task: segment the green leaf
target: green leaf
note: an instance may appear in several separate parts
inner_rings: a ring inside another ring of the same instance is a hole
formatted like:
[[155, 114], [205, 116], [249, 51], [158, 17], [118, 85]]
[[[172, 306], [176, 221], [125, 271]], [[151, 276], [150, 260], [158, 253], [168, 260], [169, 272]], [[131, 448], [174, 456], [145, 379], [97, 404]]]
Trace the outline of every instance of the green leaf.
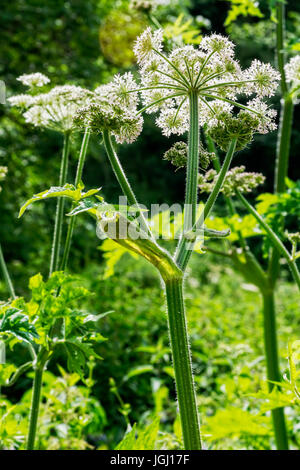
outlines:
[[16, 370], [17, 369], [15, 365], [11, 364], [0, 364], [0, 386], [2, 386], [6, 385], [9, 381], [9, 380], [12, 375]]
[[144, 431], [138, 433], [138, 437], [135, 444], [134, 450], [154, 450], [157, 437], [159, 429], [160, 420], [157, 416], [154, 420], [150, 425], [146, 427]]
[[264, 16], [260, 10], [258, 4], [257, 0], [228, 0], [231, 4], [231, 6], [224, 24], [225, 26], [229, 26], [232, 23], [241, 15], [245, 17], [249, 16], [253, 16], [262, 18]]
[[67, 351], [68, 360], [67, 362], [68, 368], [70, 372], [76, 372], [82, 378], [84, 377], [84, 373], [86, 366], [87, 362], [91, 357], [95, 357], [101, 360], [101, 357], [94, 351], [93, 344], [89, 343], [84, 343], [81, 338], [75, 338], [73, 339], [66, 339], [64, 343]]
[[90, 198], [85, 198], [77, 204], [78, 205], [67, 214], [69, 216], [75, 216], [81, 213], [85, 212], [89, 212], [92, 216], [96, 217], [97, 211], [99, 206], [99, 202], [96, 202], [94, 199]]
[[153, 372], [154, 368], [154, 366], [150, 364], [145, 364], [147, 365], [140, 365], [133, 368], [132, 368], [124, 378], [123, 380], [126, 381], [133, 377], [144, 374], [149, 372]]
[[94, 195], [99, 192], [101, 188], [96, 189], [92, 189], [84, 193], [82, 185], [78, 185], [77, 189], [73, 184], [66, 184], [61, 187], [52, 187], [45, 191], [38, 193], [28, 200], [26, 202], [21, 208], [19, 213], [19, 217], [21, 217], [29, 205], [37, 201], [49, 198], [58, 197], [65, 197], [70, 198], [76, 202]]
[[159, 428], [160, 419], [158, 417], [153, 420], [153, 422], [142, 431], [138, 431], [138, 435], [137, 436], [136, 423], [129, 432], [126, 433], [124, 438], [118, 445], [114, 450], [154, 450]]
[[135, 441], [136, 435], [136, 423], [135, 423], [132, 428], [131, 430], [127, 431], [123, 439], [117, 446], [115, 449], [116, 450], [133, 450], [134, 448]]
[[7, 308], [4, 312], [2, 319], [0, 319], [0, 336], [12, 336], [20, 341], [24, 341], [29, 343], [33, 343], [35, 339], [39, 337], [37, 333], [36, 329], [34, 325], [30, 323], [28, 316], [22, 313], [22, 311], [16, 308]]
[[266, 418], [258, 415], [254, 415], [245, 410], [231, 406], [225, 409], [220, 409], [212, 416], [206, 418], [206, 424], [202, 426], [202, 431], [206, 436], [206, 440], [211, 441], [229, 438], [235, 438], [239, 439], [243, 436], [266, 436], [270, 434], [269, 424], [269, 420]]
[[138, 259], [138, 255], [132, 252], [124, 247], [117, 244], [111, 239], [105, 239], [99, 249], [104, 252], [103, 256], [105, 260], [105, 269], [103, 279], [107, 279], [113, 275], [115, 271], [115, 266], [125, 253], [131, 256], [136, 259]]
[[164, 372], [174, 379], [175, 379], [175, 375], [174, 368], [170, 366], [165, 366], [163, 369]]
[[259, 214], [262, 215], [266, 214], [271, 206], [277, 203], [279, 199], [279, 196], [275, 194], [269, 193], [263, 193], [257, 197], [258, 204], [256, 205], [256, 209]]

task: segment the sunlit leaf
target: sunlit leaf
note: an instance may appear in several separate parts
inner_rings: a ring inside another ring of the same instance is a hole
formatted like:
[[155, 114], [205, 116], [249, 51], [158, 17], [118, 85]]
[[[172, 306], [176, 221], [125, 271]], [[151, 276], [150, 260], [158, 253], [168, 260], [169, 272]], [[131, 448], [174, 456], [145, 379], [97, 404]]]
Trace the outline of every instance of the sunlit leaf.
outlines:
[[39, 193], [35, 195], [27, 201], [21, 208], [19, 213], [19, 217], [21, 217], [29, 205], [37, 201], [50, 198], [57, 197], [66, 197], [71, 199], [76, 202], [81, 200], [92, 196], [99, 192], [101, 188], [96, 189], [92, 189], [86, 192], [83, 192], [83, 188], [81, 184], [77, 188], [71, 184], [67, 184], [62, 187], [52, 187], [45, 191]]

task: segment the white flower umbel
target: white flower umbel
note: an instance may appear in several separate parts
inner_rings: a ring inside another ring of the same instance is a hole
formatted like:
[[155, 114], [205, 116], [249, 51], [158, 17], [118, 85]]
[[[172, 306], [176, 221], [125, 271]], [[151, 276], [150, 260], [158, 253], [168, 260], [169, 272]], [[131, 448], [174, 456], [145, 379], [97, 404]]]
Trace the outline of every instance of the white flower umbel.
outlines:
[[84, 106], [79, 108], [74, 121], [76, 126], [84, 128], [89, 128], [92, 132], [100, 133], [104, 131], [110, 131], [118, 143], [133, 143], [142, 131], [143, 123], [143, 118], [138, 112], [137, 108], [138, 104], [138, 96], [137, 85], [131, 73], [127, 73], [122, 76], [117, 74], [111, 83], [98, 87]]
[[13, 96], [8, 99], [12, 106], [23, 108], [25, 110], [23, 115], [26, 122], [37, 127], [47, 128], [61, 132], [67, 132], [74, 129], [73, 119], [79, 107], [86, 103], [91, 94], [88, 90], [74, 85], [65, 85], [63, 86], [57, 86], [53, 88], [47, 93], [40, 93], [34, 96], [24, 94]]
[[45, 75], [38, 72], [36, 73], [28, 74], [24, 74], [17, 78], [17, 80], [21, 82], [24, 85], [32, 88], [33, 87], [41, 87], [49, 83], [50, 79]]
[[[192, 93], [197, 95], [198, 103], [199, 125], [215, 126], [216, 122], [221, 123], [219, 117], [222, 111], [231, 112], [234, 107], [248, 110], [256, 115], [260, 112], [240, 103], [238, 97], [253, 95], [252, 99], [272, 96], [275, 92], [280, 77], [279, 73], [268, 64], [264, 64], [254, 59], [249, 69], [242, 71], [238, 62], [234, 57], [234, 44], [226, 37], [216, 34], [204, 37], [197, 48], [189, 45], [175, 49], [168, 55], [163, 52], [163, 34], [161, 30], [153, 31], [148, 27], [137, 40], [134, 49], [140, 69], [141, 85], [139, 89], [144, 107], [139, 112], [160, 113], [156, 121], [157, 125], [161, 128], [164, 135], [183, 134], [189, 128], [189, 100]], [[260, 105], [261, 112], [267, 111], [267, 107]], [[265, 118], [269, 123], [270, 111]]]
[[285, 69], [286, 77], [287, 81], [294, 84], [296, 86], [300, 84], [300, 55], [294, 56], [296, 57], [291, 58], [289, 62], [285, 65]]
[[290, 60], [285, 66], [286, 79], [288, 83], [290, 83], [291, 87], [290, 94], [293, 95], [296, 104], [300, 94], [300, 55], [298, 55], [294, 57], [290, 59]]

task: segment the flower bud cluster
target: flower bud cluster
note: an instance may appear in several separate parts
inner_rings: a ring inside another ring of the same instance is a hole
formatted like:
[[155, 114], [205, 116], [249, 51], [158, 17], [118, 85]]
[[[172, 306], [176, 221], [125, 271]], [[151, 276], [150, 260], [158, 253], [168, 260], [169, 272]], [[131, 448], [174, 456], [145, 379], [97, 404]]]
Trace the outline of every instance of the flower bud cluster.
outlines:
[[122, 76], [116, 75], [111, 83], [98, 87], [85, 105], [77, 110], [74, 122], [76, 126], [84, 128], [88, 127], [94, 132], [99, 133], [106, 130], [112, 133], [115, 137], [118, 143], [133, 143], [142, 131], [143, 123], [143, 118], [138, 113], [137, 107], [138, 103], [138, 92], [136, 91], [137, 85], [131, 73], [127, 73]]
[[[232, 168], [227, 174], [224, 181], [221, 191], [227, 197], [234, 195], [235, 191], [238, 190], [242, 193], [249, 193], [259, 185], [264, 183], [265, 179], [263, 175], [259, 173], [249, 172], [245, 172], [245, 167], [243, 166]], [[198, 186], [201, 192], [210, 193], [214, 187], [218, 176], [217, 172], [213, 169], [210, 169], [205, 175], [199, 174], [198, 181]]]

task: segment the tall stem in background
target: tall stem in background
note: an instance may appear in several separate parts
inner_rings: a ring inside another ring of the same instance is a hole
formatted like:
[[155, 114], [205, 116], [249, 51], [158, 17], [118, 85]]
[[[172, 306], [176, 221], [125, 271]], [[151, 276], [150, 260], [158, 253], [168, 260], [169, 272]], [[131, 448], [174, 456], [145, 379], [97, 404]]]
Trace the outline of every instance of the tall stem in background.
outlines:
[[6, 263], [4, 257], [1, 245], [0, 243], [0, 267], [7, 286], [8, 291], [11, 298], [14, 299], [16, 298], [14, 288], [8, 271]]
[[194, 387], [191, 360], [189, 348], [188, 337], [183, 297], [183, 279], [174, 277], [165, 281], [166, 294], [168, 311], [168, 318], [170, 339], [172, 352], [176, 386], [182, 429], [184, 445], [184, 450], [200, 450], [201, 446], [200, 429]]
[[[65, 202], [63, 197], [59, 197], [57, 203], [55, 222], [53, 240], [51, 256], [49, 275], [50, 275], [59, 268], [59, 258], [61, 242], [63, 220], [64, 202]], [[59, 186], [63, 186], [66, 184], [68, 168], [68, 161], [70, 145], [70, 132], [66, 132], [64, 135], [64, 141], [60, 172]]]
[[[280, 382], [281, 380], [281, 376], [279, 366], [277, 341], [276, 314], [274, 296], [274, 291], [272, 288], [269, 290], [262, 290], [263, 302], [264, 324], [264, 339], [267, 370], [267, 377], [269, 381]], [[277, 450], [288, 450], [288, 442], [286, 426], [283, 408], [279, 408], [272, 410], [272, 415], [273, 425]], [[268, 384], [270, 392], [275, 385], [270, 382]]]
[[[288, 168], [290, 149], [291, 134], [293, 118], [293, 102], [291, 97], [288, 92], [288, 88], [284, 69], [285, 61], [284, 45], [285, 35], [285, 6], [283, 2], [278, 1], [276, 7], [277, 24], [276, 27], [276, 56], [278, 68], [281, 76], [281, 92], [282, 96], [280, 122], [277, 145], [275, 174], [274, 191], [276, 193], [284, 192], [286, 188], [285, 180], [288, 173]], [[279, 272], [279, 254], [273, 249], [270, 253], [268, 271], [270, 280], [273, 285], [275, 285]]]
[[[276, 14], [277, 18], [276, 33], [276, 55], [278, 68], [281, 76], [281, 95], [282, 93], [280, 124], [277, 143], [275, 173], [275, 179], [274, 192], [279, 193], [285, 191], [285, 179], [288, 172], [288, 168], [293, 110], [293, 104], [291, 98], [289, 97], [284, 68], [285, 62], [284, 46], [285, 34], [285, 4], [279, 0], [276, 5]], [[270, 285], [270, 290], [269, 294], [263, 293], [264, 334], [268, 376], [269, 380], [281, 381], [281, 376], [279, 370], [279, 365], [277, 341], [276, 328], [276, 311], [274, 299], [274, 289], [279, 273], [279, 262], [280, 254], [274, 247], [270, 251], [268, 267], [268, 278]], [[272, 410], [272, 415], [274, 431], [277, 449], [288, 449], [288, 440], [283, 407], [278, 409]], [[272, 383], [269, 388], [272, 389]]]
[[[86, 128], [83, 138], [79, 158], [78, 162], [76, 175], [74, 184], [76, 189], [82, 178], [82, 174], [86, 156], [90, 137], [90, 130]], [[65, 270], [68, 262], [69, 256], [72, 240], [73, 233], [76, 221], [76, 217], [71, 217], [69, 222], [67, 234], [61, 266], [61, 270]], [[74, 208], [74, 203], [73, 206]]]

